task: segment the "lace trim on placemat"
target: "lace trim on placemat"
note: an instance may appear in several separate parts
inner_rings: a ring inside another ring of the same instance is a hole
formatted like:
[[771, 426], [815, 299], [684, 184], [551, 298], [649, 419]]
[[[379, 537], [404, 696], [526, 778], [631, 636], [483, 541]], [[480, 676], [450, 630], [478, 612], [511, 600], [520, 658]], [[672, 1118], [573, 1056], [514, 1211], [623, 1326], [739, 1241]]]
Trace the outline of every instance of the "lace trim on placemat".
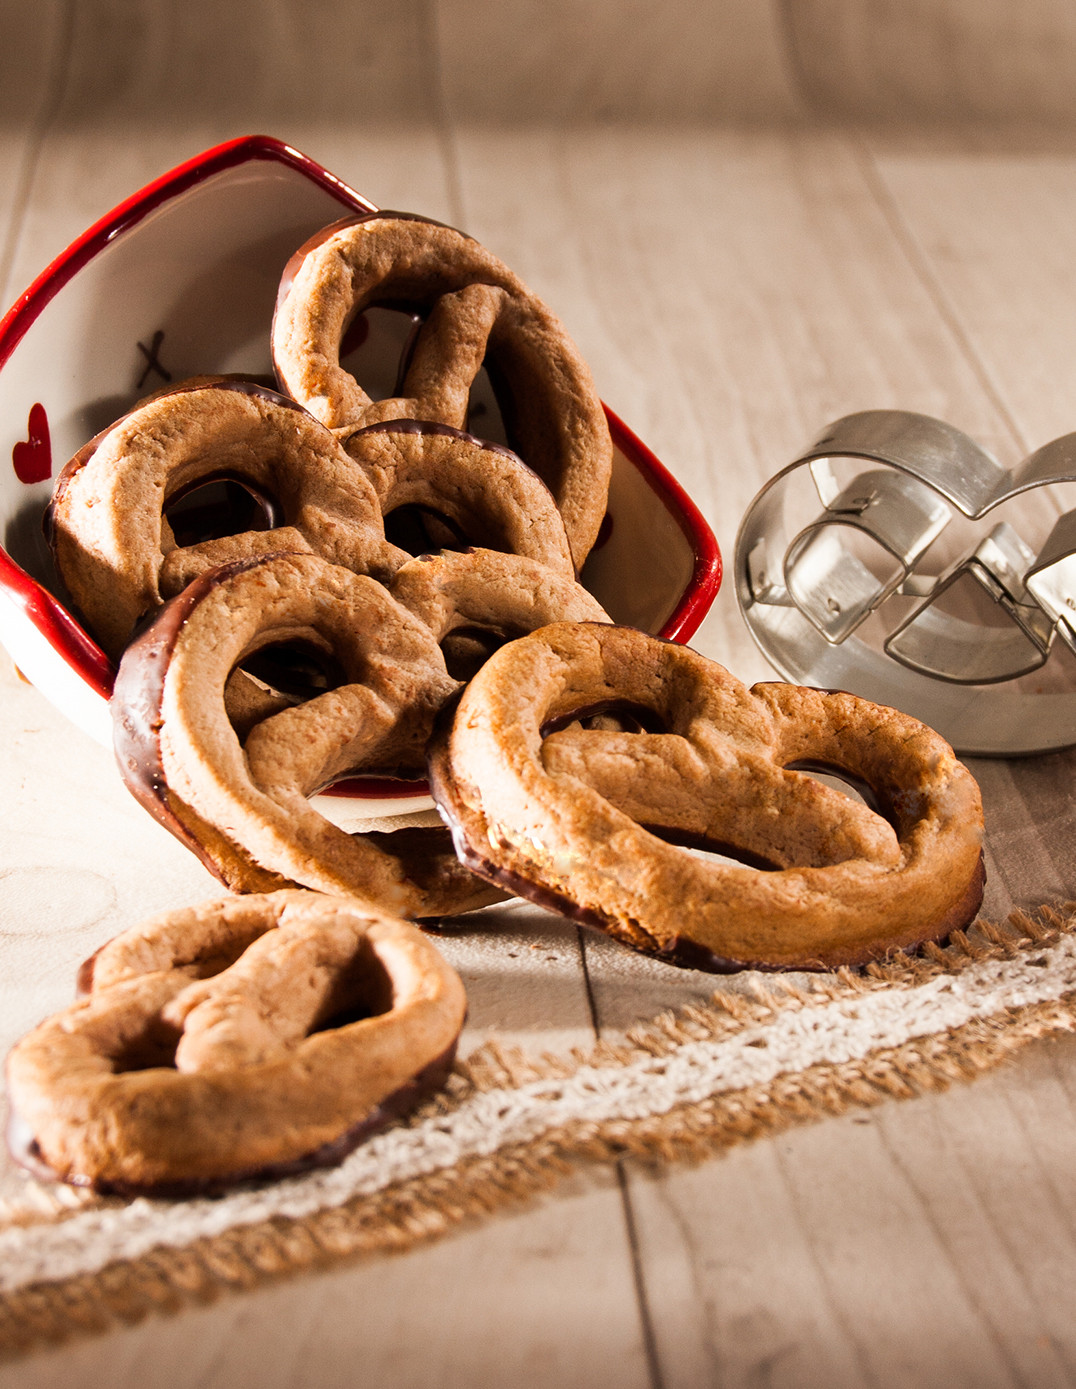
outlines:
[[14, 1349], [89, 1328], [350, 1255], [405, 1247], [549, 1187], [576, 1164], [630, 1157], [656, 1163], [698, 1157], [796, 1122], [939, 1088], [988, 1068], [1033, 1038], [1076, 1028], [1076, 936], [1069, 908], [1064, 916], [1045, 909], [1037, 920], [1018, 914], [1005, 929], [983, 925], [957, 935], [947, 951], [928, 946], [920, 957], [822, 977], [806, 991], [773, 976], [759, 977], [754, 995], [718, 993], [709, 1006], [691, 1006], [632, 1031], [621, 1045], [601, 1044], [587, 1056], [535, 1060], [488, 1044], [459, 1065], [447, 1091], [407, 1123], [375, 1136], [336, 1168], [217, 1198], [174, 1201], [52, 1198], [37, 1185], [0, 1211], [0, 1349]]

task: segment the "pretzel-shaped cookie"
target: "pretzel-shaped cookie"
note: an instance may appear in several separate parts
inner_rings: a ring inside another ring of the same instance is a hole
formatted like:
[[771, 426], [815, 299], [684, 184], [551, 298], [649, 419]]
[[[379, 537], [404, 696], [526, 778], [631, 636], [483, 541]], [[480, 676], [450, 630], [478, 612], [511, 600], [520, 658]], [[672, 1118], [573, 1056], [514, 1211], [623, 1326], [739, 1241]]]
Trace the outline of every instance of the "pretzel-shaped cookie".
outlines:
[[[945, 937], [974, 918], [982, 896], [982, 811], [977, 785], [943, 739], [912, 718], [850, 695], [772, 683], [748, 689], [713, 661], [628, 628], [557, 623], [500, 649], [475, 676], [430, 752], [431, 788], [464, 862], [502, 886], [570, 913], [647, 952], [700, 968], [820, 968], [860, 964], [891, 950]], [[878, 812], [807, 774], [820, 767], [871, 789]], [[714, 847], [743, 860], [732, 865], [703, 860], [682, 845]]]
[[[469, 236], [432, 221], [383, 212], [331, 227], [298, 251], [284, 272], [273, 327], [273, 357], [281, 386], [332, 429], [346, 429], [402, 417], [431, 420], [465, 429], [471, 385], [484, 362], [489, 371], [514, 450], [547, 482], [562, 513], [577, 571], [594, 543], [605, 509], [613, 451], [608, 425], [587, 366], [558, 320], [505, 264]], [[427, 309], [396, 396], [376, 403], [340, 364], [340, 344], [350, 319], [373, 303]]]
[[[236, 562], [202, 576], [171, 602], [123, 654], [112, 702], [117, 761], [131, 792], [229, 886], [248, 892], [294, 884], [354, 897], [378, 910], [424, 918], [470, 910], [502, 895], [459, 865], [445, 830], [434, 827], [349, 835], [321, 815], [306, 799], [339, 777], [352, 774], [422, 775], [426, 742], [436, 713], [456, 688], [431, 631], [375, 581], [311, 555], [278, 555]], [[229, 718], [225, 694], [237, 664], [280, 643], [302, 646], [339, 676], [322, 694], [263, 718], [241, 740]]]
[[[405, 550], [458, 549], [467, 544], [533, 558], [572, 578], [575, 573], [564, 524], [551, 493], [539, 477], [507, 448], [483, 441], [447, 425], [404, 419], [367, 426], [342, 439], [344, 448], [374, 486], [387, 530]], [[396, 517], [407, 517], [428, 543], [409, 546], [398, 533]]]
[[[58, 479], [51, 510], [52, 543], [58, 570], [90, 627], [108, 653], [118, 658], [139, 619], [204, 571], [232, 559], [283, 550], [315, 552], [355, 570], [386, 578], [407, 555], [386, 543], [380, 509], [372, 486], [326, 428], [291, 400], [258, 385], [221, 378], [198, 378], [150, 399], [89, 443], [72, 459]], [[180, 545], [166, 514], [172, 503], [212, 481], [236, 482], [255, 503], [254, 528]]]
[[25, 1036], [7, 1059], [8, 1094], [31, 1157], [67, 1182], [122, 1193], [182, 1194], [338, 1162], [362, 1139], [445, 1082], [467, 1006], [462, 982], [428, 939], [408, 923], [366, 911], [352, 900], [299, 891], [225, 899], [155, 917], [106, 944], [81, 972], [87, 995]]

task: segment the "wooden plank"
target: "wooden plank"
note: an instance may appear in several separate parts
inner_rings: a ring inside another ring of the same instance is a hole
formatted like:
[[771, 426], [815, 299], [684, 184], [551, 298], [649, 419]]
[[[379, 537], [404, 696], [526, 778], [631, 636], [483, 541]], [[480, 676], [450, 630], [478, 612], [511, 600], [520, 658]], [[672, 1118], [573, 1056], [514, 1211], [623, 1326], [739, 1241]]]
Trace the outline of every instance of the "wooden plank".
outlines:
[[227, 19], [207, 0], [177, 6], [135, 5], [108, 0], [89, 8], [42, 3], [5, 20], [3, 107], [18, 136], [5, 140], [0, 162], [0, 219], [14, 194], [25, 204], [26, 221], [9, 256], [9, 298], [19, 291], [70, 241], [112, 206], [180, 162], [221, 141], [249, 133], [265, 133], [289, 141], [383, 206], [413, 208], [441, 218], [451, 213], [445, 170], [445, 137], [432, 122], [437, 113], [434, 48], [427, 5], [410, 0], [384, 12], [328, 4], [314, 11], [277, 0], [260, 5], [256, 27], [247, 16]]
[[[503, 255], [560, 312], [591, 364], [602, 395], [685, 484], [707, 517], [730, 564], [738, 522], [761, 484], [790, 461], [823, 425], [853, 410], [896, 407], [948, 418], [989, 443], [1007, 437], [1007, 425], [904, 253], [864, 177], [856, 145], [839, 135], [726, 130], [622, 133], [592, 129], [461, 136], [462, 188], [469, 229]], [[752, 648], [727, 584], [695, 643], [748, 679], [766, 678], [771, 670]], [[512, 170], [521, 163], [528, 169], [526, 187], [513, 183]]]
[[884, 1147], [920, 1202], [948, 1262], [961, 1278], [964, 1293], [976, 1306], [999, 1353], [1009, 1362], [1016, 1383], [1071, 1383], [1076, 1377], [1075, 1294], [1071, 1272], [1076, 1254], [1076, 1208], [1066, 1172], [1076, 1135], [1071, 1091], [1076, 1049], [1068, 1037], [1039, 1045], [1014, 1068], [1000, 1072], [972, 1088], [956, 1090], [942, 1101], [926, 1101], [878, 1112], [877, 1119]]
[[708, 1382], [735, 1385], [863, 1384], [1058, 1385], [1075, 1383], [1072, 1275], [1074, 1257], [1071, 1188], [1067, 1173], [1072, 1107], [1058, 1111], [1055, 1064], [1070, 1074], [1076, 1054], [1069, 1042], [1044, 1046], [1017, 1067], [950, 1092], [831, 1120], [731, 1154], [696, 1170], [631, 1183], [636, 1224], [646, 1256], [647, 1284], [666, 1387]]
[[4, 228], [0, 243], [0, 297], [6, 298], [11, 284], [11, 272], [23, 223], [38, 146], [54, 114], [68, 50], [68, 36], [64, 6], [44, 0], [40, 5], [16, 8], [5, 20], [3, 70], [0, 79], [0, 120], [4, 122], [5, 138], [0, 147], [0, 227]]
[[1073, 401], [1076, 336], [1068, 287], [1074, 246], [1073, 213], [1076, 202], [1072, 187], [1076, 155], [1063, 140], [1000, 143], [999, 147], [984, 146], [982, 140], [943, 133], [901, 140], [874, 134], [866, 144], [872, 161], [936, 295], [966, 335], [968, 351], [1008, 410], [1019, 448], [1028, 451], [1076, 428]]
[[628, 1389], [652, 1389], [638, 1318], [618, 1186], [612, 1177], [558, 1193], [557, 1197], [400, 1255], [341, 1267], [224, 1298], [213, 1304], [37, 1354], [0, 1367], [2, 1389], [41, 1389], [61, 1383], [74, 1389], [101, 1384], [222, 1389], [347, 1389], [357, 1383], [466, 1389], [476, 1385], [517, 1384], [533, 1389], [559, 1389], [571, 1383], [616, 1384]]
[[1003, 0], [939, 0], [882, 7], [861, 5], [854, 0], [819, 0], [807, 6], [785, 2], [781, 7], [791, 61], [798, 75], [801, 98], [812, 113], [826, 119], [909, 125], [982, 120], [996, 125], [1004, 121], [1059, 123], [1070, 121], [1074, 110], [1070, 74], [1076, 46], [1076, 18], [1065, 0], [1034, 0], [1016, 7]]
[[984, 797], [988, 888], [983, 914], [1000, 920], [1014, 907], [1034, 911], [1044, 904], [1059, 905], [1072, 896], [1076, 886], [1072, 868], [1072, 838], [1076, 825], [1071, 799], [1074, 759], [1070, 751], [1043, 758], [992, 761], [978, 760], [971, 763]]
[[641, 2], [580, 4], [559, 0], [536, 7], [527, 0], [510, 0], [492, 9], [478, 0], [456, 0], [438, 8], [438, 42], [447, 117], [461, 124], [546, 122], [572, 125], [613, 120], [711, 121], [722, 118], [780, 120], [795, 116], [801, 108], [789, 69], [780, 0], [725, 0], [719, 5], [656, 7]]
[[303, 120], [361, 128], [365, 124], [429, 122], [437, 117], [432, 76], [435, 60], [427, 7], [418, 0], [403, 0], [390, 11], [372, 6], [357, 8], [323, 1], [300, 10], [282, 0], [265, 0], [255, 17], [237, 10], [223, 13], [207, 0], [193, 0], [180, 7], [102, 0], [90, 10], [72, 7], [67, 68], [56, 125], [74, 128], [110, 126], [120, 146], [126, 134], [215, 128], [242, 134], [249, 119]]

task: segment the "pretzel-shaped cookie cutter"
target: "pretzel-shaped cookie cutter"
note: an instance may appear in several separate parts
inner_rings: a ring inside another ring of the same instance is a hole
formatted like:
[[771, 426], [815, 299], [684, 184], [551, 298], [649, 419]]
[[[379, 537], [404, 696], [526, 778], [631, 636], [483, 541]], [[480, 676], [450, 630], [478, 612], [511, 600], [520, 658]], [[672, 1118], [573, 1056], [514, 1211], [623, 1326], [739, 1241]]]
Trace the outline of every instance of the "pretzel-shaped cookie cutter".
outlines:
[[[904, 411], [874, 410], [849, 415], [826, 427], [800, 456], [765, 485], [746, 512], [737, 537], [735, 565], [737, 602], [758, 647], [787, 680], [842, 689], [902, 709], [937, 729], [964, 755], [1013, 755], [1054, 750], [1076, 744], [1076, 684], [1048, 679], [1038, 691], [1016, 688], [1013, 682], [1042, 668], [1061, 647], [1076, 652], [1076, 510], [1063, 511], [1037, 551], [1005, 520], [999, 520], [938, 573], [931, 573], [928, 553], [953, 521], [978, 522], [1003, 503], [1036, 489], [1076, 480], [1076, 433], [1063, 436], [1033, 452], [1010, 472], [964, 432], [939, 419]], [[950, 610], [959, 596], [992, 603], [990, 624]], [[845, 459], [864, 465], [846, 481], [834, 464]], [[892, 598], [903, 608], [887, 625], [884, 609]], [[804, 510], [804, 491], [820, 507], [814, 516]]]

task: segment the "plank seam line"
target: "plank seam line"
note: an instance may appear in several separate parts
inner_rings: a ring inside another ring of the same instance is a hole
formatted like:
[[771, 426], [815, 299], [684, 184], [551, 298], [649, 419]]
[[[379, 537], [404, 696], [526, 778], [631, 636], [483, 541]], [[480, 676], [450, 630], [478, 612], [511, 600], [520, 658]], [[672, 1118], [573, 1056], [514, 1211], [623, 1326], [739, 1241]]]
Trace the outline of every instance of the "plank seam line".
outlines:
[[795, 27], [792, 16], [790, 0], [774, 0], [775, 26], [785, 61], [785, 69], [792, 91], [793, 99], [809, 117], [819, 115], [812, 89], [814, 85], [810, 80], [796, 37]]
[[[878, 1134], [880, 1143], [890, 1161], [916, 1197], [923, 1220], [935, 1238], [940, 1256], [950, 1270], [954, 1282], [960, 1289], [981, 1326], [980, 1334], [991, 1344], [998, 1359], [1010, 1376], [1013, 1384], [1021, 1389], [1031, 1389], [1015, 1358], [990, 1315], [996, 1289], [980, 1287], [981, 1280], [966, 1276], [946, 1237], [942, 1225], [930, 1204], [927, 1193], [907, 1162], [891, 1141], [883, 1125], [878, 1125]], [[996, 1229], [991, 1211], [987, 1213], [987, 1218]], [[1032, 1294], [1030, 1300], [1033, 1306], [1036, 1300]]]
[[633, 1283], [639, 1315], [645, 1355], [652, 1389], [664, 1389], [664, 1378], [662, 1374], [653, 1319], [642, 1263], [642, 1258], [631, 1193], [623, 1159], [616, 1161], [616, 1173], [629, 1244]]

